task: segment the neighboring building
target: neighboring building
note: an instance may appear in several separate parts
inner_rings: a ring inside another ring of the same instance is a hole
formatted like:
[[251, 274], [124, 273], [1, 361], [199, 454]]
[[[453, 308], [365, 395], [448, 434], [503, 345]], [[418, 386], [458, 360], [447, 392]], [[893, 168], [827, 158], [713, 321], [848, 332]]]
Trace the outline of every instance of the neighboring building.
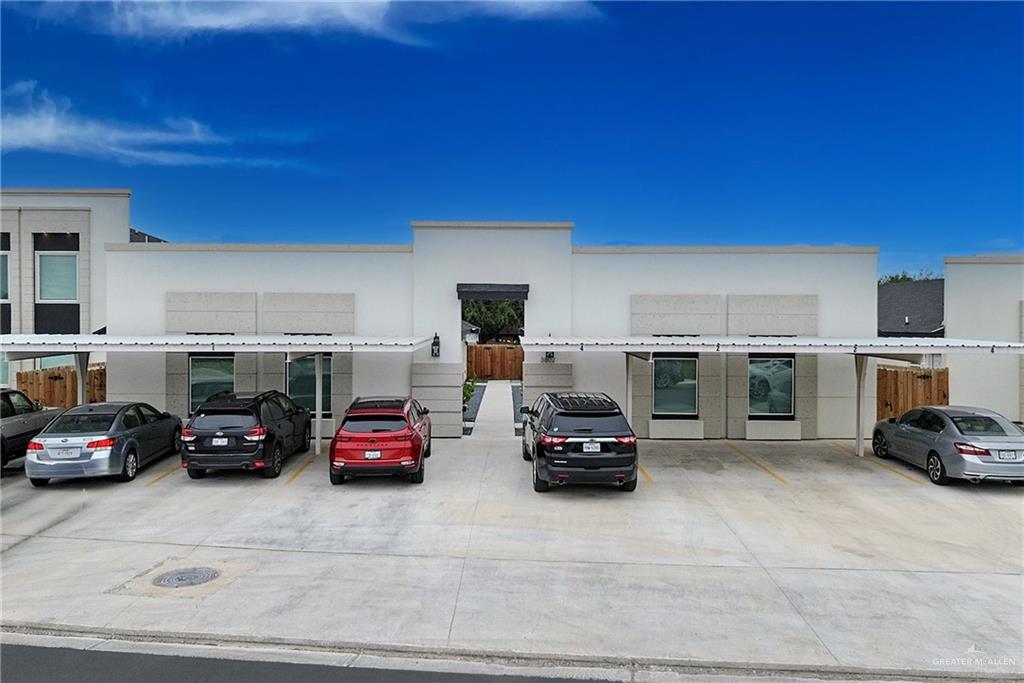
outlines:
[[462, 322], [462, 339], [467, 343], [479, 343], [480, 328], [464, 320]]
[[878, 335], [882, 337], [943, 337], [945, 332], [944, 317], [944, 283], [942, 279], [929, 279], [887, 283], [878, 286]]
[[[994, 254], [966, 257], [946, 257], [945, 262], [945, 314], [947, 335], [952, 338], [970, 338], [997, 341], [1024, 341], [1024, 254]], [[950, 404], [984, 406], [995, 410], [1014, 420], [1024, 420], [1024, 357], [994, 355], [948, 356], [946, 361], [950, 371]]]
[[[125, 189], [5, 189], [0, 192], [2, 223], [0, 230], [0, 325], [3, 333], [87, 333], [103, 330], [107, 320], [106, 243], [128, 243], [130, 238], [129, 217], [130, 191]], [[14, 383], [14, 371], [39, 366], [40, 361], [21, 361], [10, 365], [0, 357], [0, 386]], [[58, 357], [43, 360], [43, 367], [71, 363]]]
[[[460, 298], [525, 299], [525, 333], [531, 337], [581, 335], [802, 335], [832, 337], [874, 337], [876, 329], [876, 249], [868, 247], [573, 247], [571, 223], [413, 222], [414, 242], [408, 245], [292, 245], [121, 243], [107, 246], [110, 335], [162, 335], [170, 333], [303, 334], [440, 337], [437, 358], [427, 349], [408, 354], [337, 353], [324, 364], [326, 408], [335, 415], [356, 395], [412, 392], [430, 408], [437, 436], [461, 436], [464, 352]], [[623, 353], [528, 353], [524, 365], [524, 391], [527, 402], [546, 389], [604, 390], [625, 407], [639, 436], [670, 438], [852, 438], [855, 388], [853, 360], [849, 355], [776, 354], [760, 357], [710, 353], [657, 355], [651, 363], [630, 357], [630, 388]], [[288, 361], [285, 353], [190, 354], [118, 352], [108, 359], [107, 392], [111, 399], [139, 399], [184, 416], [210, 392], [224, 388], [248, 390], [277, 388], [309, 398], [313, 360]], [[868, 402], [873, 395], [873, 373], [868, 373]]]

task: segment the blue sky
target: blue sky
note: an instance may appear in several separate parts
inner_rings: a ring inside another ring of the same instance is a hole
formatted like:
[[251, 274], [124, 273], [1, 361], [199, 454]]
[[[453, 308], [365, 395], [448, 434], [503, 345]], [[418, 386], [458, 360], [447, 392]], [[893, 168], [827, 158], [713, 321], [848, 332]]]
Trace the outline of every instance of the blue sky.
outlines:
[[123, 186], [133, 188], [133, 226], [175, 241], [408, 242], [413, 219], [574, 220], [578, 244], [871, 244], [881, 246], [880, 269], [939, 269], [944, 255], [1024, 249], [1024, 4], [881, 3], [359, 4], [5, 4], [2, 8], [3, 186]]

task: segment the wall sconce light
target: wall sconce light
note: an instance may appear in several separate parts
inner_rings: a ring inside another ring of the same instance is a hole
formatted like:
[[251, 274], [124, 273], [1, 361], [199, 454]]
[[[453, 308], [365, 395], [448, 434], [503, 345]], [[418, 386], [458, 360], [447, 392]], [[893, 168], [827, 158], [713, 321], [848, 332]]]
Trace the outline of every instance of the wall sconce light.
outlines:
[[440, 341], [439, 337], [437, 333], [435, 333], [431, 345], [431, 356], [435, 358], [440, 357]]

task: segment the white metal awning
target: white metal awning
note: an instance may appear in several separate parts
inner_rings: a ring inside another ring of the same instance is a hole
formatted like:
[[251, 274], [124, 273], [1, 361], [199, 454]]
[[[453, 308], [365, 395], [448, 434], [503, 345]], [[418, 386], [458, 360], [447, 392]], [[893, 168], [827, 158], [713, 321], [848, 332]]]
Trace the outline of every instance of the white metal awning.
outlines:
[[375, 352], [412, 352], [425, 347], [431, 342], [432, 337], [388, 337], [313, 335], [213, 335], [201, 334], [134, 336], [55, 334], [35, 334], [31, 335], [0, 335], [0, 349], [10, 361], [66, 354], [90, 352], [288, 352], [294, 357], [318, 353]]
[[550, 351], [562, 352], [613, 351], [629, 353], [676, 352], [707, 352], [732, 354], [770, 352], [825, 354], [852, 354], [891, 357], [923, 354], [980, 353], [999, 353], [1024, 354], [1024, 343], [965, 339], [901, 337], [835, 338], [826, 337], [742, 336], [690, 336], [564, 337], [524, 337], [520, 339], [524, 350], [545, 352]]

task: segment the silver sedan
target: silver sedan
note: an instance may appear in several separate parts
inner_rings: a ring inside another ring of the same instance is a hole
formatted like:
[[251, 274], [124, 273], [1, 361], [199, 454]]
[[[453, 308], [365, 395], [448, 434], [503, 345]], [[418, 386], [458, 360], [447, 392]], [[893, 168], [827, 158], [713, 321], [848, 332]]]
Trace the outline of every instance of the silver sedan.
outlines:
[[161, 413], [148, 404], [110, 402], [78, 406], [67, 411], [52, 421], [28, 443], [25, 472], [33, 486], [44, 486], [55, 478], [114, 476], [125, 482], [133, 480], [141, 466], [170, 453], [178, 454], [181, 448], [181, 420], [168, 413]]
[[892, 418], [876, 423], [873, 433], [872, 446], [876, 456], [882, 458], [894, 456], [926, 470], [930, 481], [943, 486], [951, 479], [966, 479], [976, 483], [986, 479], [1024, 483], [1024, 432], [1007, 418], [993, 411], [981, 408], [953, 406], [922, 406], [909, 411], [898, 419]]

